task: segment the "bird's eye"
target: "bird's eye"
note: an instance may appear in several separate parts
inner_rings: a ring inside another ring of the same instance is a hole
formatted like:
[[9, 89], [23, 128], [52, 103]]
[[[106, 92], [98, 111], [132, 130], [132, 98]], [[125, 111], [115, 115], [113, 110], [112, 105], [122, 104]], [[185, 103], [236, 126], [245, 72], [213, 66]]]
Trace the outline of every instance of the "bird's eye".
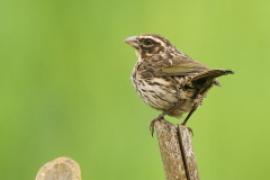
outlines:
[[146, 46], [152, 46], [154, 43], [152, 39], [144, 39], [143, 41], [143, 45]]

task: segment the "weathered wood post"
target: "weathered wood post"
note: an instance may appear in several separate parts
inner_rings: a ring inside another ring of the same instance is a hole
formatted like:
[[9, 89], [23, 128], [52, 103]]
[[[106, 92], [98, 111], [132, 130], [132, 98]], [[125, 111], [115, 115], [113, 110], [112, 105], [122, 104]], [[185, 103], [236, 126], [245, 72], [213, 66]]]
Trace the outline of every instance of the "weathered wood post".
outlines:
[[160, 150], [166, 177], [167, 180], [199, 180], [198, 172], [194, 153], [192, 149], [192, 132], [188, 127], [180, 125], [174, 125], [167, 121], [163, 120], [155, 122], [155, 129], [159, 143]]

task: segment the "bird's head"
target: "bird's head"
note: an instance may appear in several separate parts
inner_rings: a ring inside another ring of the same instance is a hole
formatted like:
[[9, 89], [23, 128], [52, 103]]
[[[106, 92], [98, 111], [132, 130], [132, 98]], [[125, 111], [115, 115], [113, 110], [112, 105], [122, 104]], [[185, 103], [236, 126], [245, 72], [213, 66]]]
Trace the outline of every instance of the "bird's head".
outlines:
[[175, 51], [177, 51], [170, 42], [166, 39], [158, 35], [152, 34], [142, 34], [144, 35], [135, 36], [131, 36], [126, 39], [125, 42], [131, 46], [134, 47], [140, 57], [151, 56], [151, 55], [162, 54], [166, 52]]

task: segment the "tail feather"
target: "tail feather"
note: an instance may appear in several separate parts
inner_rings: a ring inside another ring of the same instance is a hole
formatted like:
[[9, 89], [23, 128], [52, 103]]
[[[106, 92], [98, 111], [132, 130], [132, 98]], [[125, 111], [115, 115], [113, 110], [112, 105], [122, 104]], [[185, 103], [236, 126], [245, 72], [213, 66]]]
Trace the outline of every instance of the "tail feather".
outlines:
[[221, 76], [230, 74], [234, 74], [235, 73], [231, 70], [223, 70], [218, 69], [214, 70], [210, 70], [206, 72], [204, 72], [196, 76], [192, 79], [193, 83], [195, 81], [204, 80], [202, 79], [209, 80], [214, 79]]

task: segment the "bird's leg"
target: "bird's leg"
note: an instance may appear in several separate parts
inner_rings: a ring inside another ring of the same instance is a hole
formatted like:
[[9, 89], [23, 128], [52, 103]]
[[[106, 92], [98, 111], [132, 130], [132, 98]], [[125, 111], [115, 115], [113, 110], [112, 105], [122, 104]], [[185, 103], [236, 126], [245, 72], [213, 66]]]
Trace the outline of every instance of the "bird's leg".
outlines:
[[182, 125], [186, 125], [187, 122], [193, 113], [194, 113], [197, 108], [198, 107], [193, 107], [192, 109], [188, 114], [184, 120], [181, 124]]
[[195, 111], [196, 110], [198, 106], [202, 104], [203, 96], [207, 91], [213, 84], [214, 83], [210, 81], [209, 83], [208, 81], [204, 88], [200, 89], [196, 94], [194, 100], [193, 108], [191, 110], [185, 119], [181, 124], [183, 125], [187, 125], [186, 124], [188, 120]]
[[188, 114], [184, 120], [181, 124], [182, 125], [186, 125], [187, 122], [191, 116], [196, 110], [199, 105], [201, 105], [203, 99], [203, 95], [199, 94], [198, 94], [194, 100], [194, 102], [193, 106], [191, 110]]
[[[156, 118], [152, 120], [149, 126], [150, 131], [153, 138], [154, 133], [155, 129], [154, 131], [154, 126], [156, 121], [160, 121], [164, 119], [164, 117], [168, 112], [173, 111], [178, 108], [178, 107], [180, 103], [180, 99], [170, 108], [168, 109], [170, 110], [164, 111]], [[178, 94], [180, 94], [180, 91], [178, 91]], [[179, 95], [178, 97], [180, 97]]]
[[156, 118], [152, 120], [149, 126], [150, 131], [152, 136], [153, 137], [155, 129], [154, 128], [156, 122], [159, 121], [163, 120], [165, 115], [165, 112], [162, 113]]

